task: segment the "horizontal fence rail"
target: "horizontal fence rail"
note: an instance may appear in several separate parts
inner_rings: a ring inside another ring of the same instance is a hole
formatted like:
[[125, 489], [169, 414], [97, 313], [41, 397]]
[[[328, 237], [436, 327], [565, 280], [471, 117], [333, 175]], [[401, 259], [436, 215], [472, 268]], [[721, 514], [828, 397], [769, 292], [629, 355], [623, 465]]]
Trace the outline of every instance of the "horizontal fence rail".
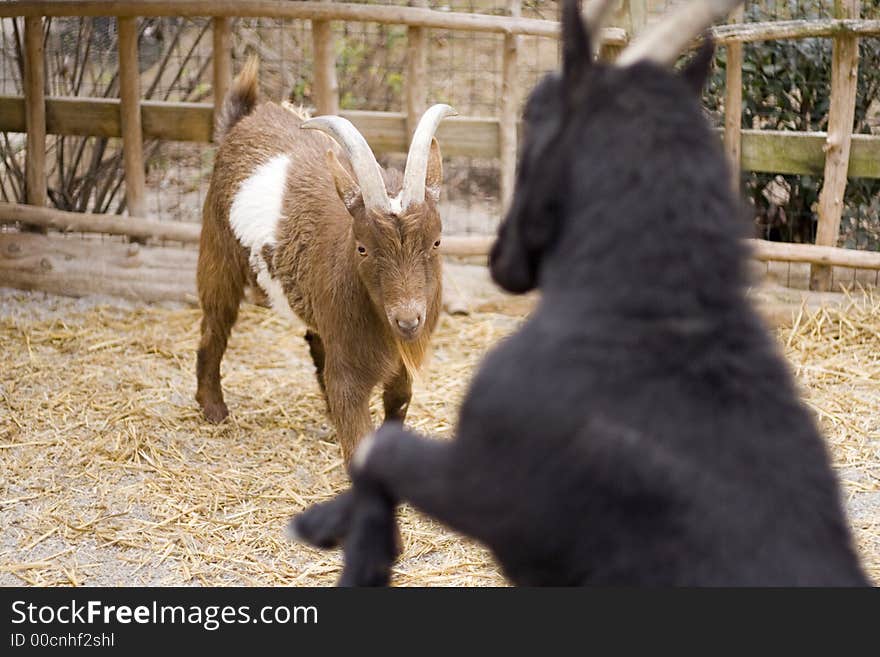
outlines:
[[[508, 0], [507, 16], [442, 11], [420, 6], [401, 6], [277, 0], [11, 0], [0, 3], [0, 18], [25, 17], [32, 50], [37, 53], [42, 17], [115, 17], [131, 29], [137, 17], [213, 17], [215, 53], [214, 72], [215, 101], [230, 84], [229, 18], [277, 18], [313, 21], [316, 71], [335, 72], [335, 58], [329, 21], [371, 22], [408, 26], [408, 72], [411, 79], [426, 56], [424, 29], [443, 29], [505, 35], [503, 84], [509, 92], [515, 79], [517, 36], [559, 38], [559, 22], [520, 17], [519, 0]], [[28, 132], [27, 172], [33, 179], [43, 168], [36, 144], [45, 143], [45, 134], [123, 138], [124, 145], [137, 146], [143, 138], [206, 143], [213, 139], [214, 104], [142, 100], [138, 98], [136, 52], [127, 58], [130, 84], [124, 98], [44, 97], [39, 83], [45, 73], [41, 55], [27, 57], [28, 97], [0, 96], [0, 132]], [[831, 103], [840, 116], [828, 133], [783, 131], [742, 130], [737, 102], [723, 132], [730, 156], [741, 170], [802, 175], [836, 175], [834, 198], [841, 197], [847, 178], [880, 178], [880, 136], [839, 134], [848, 116], [838, 110], [854, 98], [855, 86], [852, 79], [832, 86]], [[129, 204], [130, 217], [73, 213], [47, 208], [38, 195], [28, 197], [28, 205], [0, 203], [0, 224], [19, 224], [35, 228], [126, 236], [132, 239], [197, 243], [200, 230], [199, 224], [162, 222], [144, 218], [135, 193]], [[518, 93], [506, 93], [500, 119], [462, 116], [443, 121], [437, 133], [445, 155], [499, 159], [507, 197], [510, 191], [516, 147]], [[837, 11], [835, 19], [744, 23], [739, 21], [711, 29], [716, 42], [735, 50], [741, 43], [818, 37], [834, 39], [835, 45], [857, 43], [858, 38], [880, 36], [880, 20], [860, 20], [856, 0], [840, 0], [849, 9]], [[409, 79], [406, 88], [406, 112], [343, 111], [339, 113], [354, 123], [377, 153], [406, 153], [413, 122], [426, 100], [425, 86]], [[827, 269], [833, 266], [880, 270], [880, 253], [838, 249], [825, 240], [825, 245], [784, 244], [750, 240], [753, 256], [759, 260], [808, 263]], [[490, 236], [445, 237], [441, 249], [447, 255], [486, 255], [493, 240]], [[611, 26], [600, 32], [605, 52], [618, 52], [630, 42], [627, 30]], [[318, 108], [338, 108], [338, 90], [332, 75], [315, 91]], [[838, 81], [856, 75], [857, 58], [839, 56], [834, 65]], [[827, 228], [840, 211], [832, 209], [820, 213], [820, 223]], [[137, 168], [137, 162], [128, 162], [126, 174]], [[631, 18], [628, 29], [643, 23]], [[834, 155], [842, 142], [846, 147], [841, 154]]]
[[[560, 29], [558, 21], [441, 11], [427, 8], [340, 3], [305, 2], [292, 2], [285, 0], [62, 0], [47, 1], [11, 0], [0, 4], [0, 17], [84, 17], [105, 16], [128, 17], [219, 17], [276, 18], [327, 21], [333, 20], [382, 23], [431, 28], [545, 37], [558, 37]], [[609, 45], [623, 45], [627, 43], [626, 32], [619, 28], [605, 28], [602, 32], [602, 41]]]
[[[826, 133], [759, 130], [742, 130], [741, 169], [750, 171], [821, 176], [825, 160]], [[46, 101], [46, 130], [48, 134], [81, 136], [122, 137], [119, 99], [50, 97]], [[213, 105], [209, 103], [190, 103], [155, 101], [141, 101], [143, 136], [147, 138], [206, 143], [212, 141], [213, 123]], [[437, 135], [443, 146], [443, 155], [494, 158], [500, 157], [499, 120], [495, 118], [467, 117], [452, 117], [441, 123]], [[407, 116], [401, 113], [350, 110], [339, 112], [357, 126], [377, 153], [405, 153], [408, 147]], [[853, 134], [849, 165], [849, 177], [880, 178], [880, 136]], [[24, 97], [0, 96], [0, 132], [24, 132], [26, 114]]]
[[825, 19], [823, 20], [801, 20], [730, 24], [714, 27], [711, 31], [716, 43], [723, 45], [735, 42], [741, 43], [774, 40], [786, 40], [825, 37], [832, 38], [847, 35], [870, 37], [871, 36], [880, 36], [880, 20], [838, 19]]
[[[201, 226], [193, 222], [163, 222], [135, 217], [125, 218], [114, 215], [69, 212], [60, 210], [0, 202], [0, 225], [21, 222], [65, 232], [89, 232], [149, 239], [177, 241], [187, 244], [198, 244]], [[778, 261], [874, 270], [880, 270], [880, 252], [861, 251], [806, 244], [789, 244], [756, 239], [746, 239], [754, 258], [760, 261]], [[464, 256], [482, 255], [488, 252], [495, 238], [488, 236], [445, 236], [440, 244], [443, 255]]]
[[[130, 237], [142, 240], [150, 239], [180, 242], [186, 244], [198, 244], [202, 225], [192, 222], [163, 222], [141, 217], [124, 217], [117, 215], [71, 212], [29, 205], [0, 202], [0, 225], [20, 223], [66, 232], [97, 233]], [[478, 256], [487, 253], [495, 238], [487, 236], [452, 236], [443, 236], [440, 248], [441, 254], [455, 256]]]
[[[554, 38], [559, 36], [560, 23], [549, 20], [452, 12], [416, 7], [278, 0], [7, 0], [0, 3], [0, 17], [84, 17], [105, 16], [128, 17], [212, 17], [279, 18], [326, 21], [330, 20], [389, 23], [409, 26]], [[880, 20], [838, 19], [799, 20], [733, 24], [713, 27], [710, 31], [718, 43], [798, 39], [813, 37], [835, 37], [846, 34], [861, 36], [880, 36]], [[603, 28], [602, 39], [607, 45], [624, 46], [628, 40], [625, 30], [618, 28]]]

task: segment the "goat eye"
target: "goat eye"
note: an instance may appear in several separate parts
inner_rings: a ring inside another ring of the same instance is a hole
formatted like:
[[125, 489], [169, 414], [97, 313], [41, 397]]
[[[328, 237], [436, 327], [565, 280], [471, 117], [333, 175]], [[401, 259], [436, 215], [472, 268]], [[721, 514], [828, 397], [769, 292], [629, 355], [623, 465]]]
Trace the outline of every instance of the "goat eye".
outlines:
[[441, 242], [440, 238], [433, 243], [433, 248], [439, 248]]
[[357, 247], [357, 251], [360, 255], [364, 256], [368, 253], [367, 252], [366, 248], [362, 245], [359, 244]]

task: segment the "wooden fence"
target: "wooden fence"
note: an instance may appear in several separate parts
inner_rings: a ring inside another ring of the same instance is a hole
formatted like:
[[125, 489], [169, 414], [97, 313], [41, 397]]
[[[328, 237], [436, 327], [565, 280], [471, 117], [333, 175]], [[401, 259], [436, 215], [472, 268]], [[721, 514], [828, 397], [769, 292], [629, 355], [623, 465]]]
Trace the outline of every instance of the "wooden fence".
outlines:
[[[319, 113], [337, 113], [339, 106], [330, 20], [374, 22], [407, 26], [408, 46], [404, 112], [342, 111], [361, 131], [376, 152], [406, 152], [410, 134], [427, 103], [426, 75], [427, 47], [426, 30], [434, 28], [503, 34], [501, 107], [497, 118], [455, 117], [444, 122], [437, 133], [445, 154], [499, 159], [502, 203], [511, 197], [514, 179], [518, 112], [523, 92], [517, 84], [518, 38], [523, 35], [558, 38], [559, 22], [520, 17], [520, 0], [508, 0], [508, 17], [434, 11], [418, 0], [409, 7], [319, 2], [293, 2], [274, 0], [10, 0], [0, 4], [0, 17], [25, 17], [24, 97], [0, 96], [0, 131], [27, 132], [26, 181], [28, 206], [0, 203], [0, 223], [21, 223], [62, 230], [124, 235], [140, 240], [152, 238], [190, 243], [198, 241], [199, 225], [152, 221], [145, 217], [143, 138], [210, 143], [212, 136], [214, 104], [146, 101], [140, 99], [136, 20], [140, 17], [172, 16], [213, 18], [213, 100], [221, 99], [232, 78], [230, 19], [236, 17], [307, 19], [312, 21], [315, 103]], [[714, 28], [715, 39], [729, 49], [724, 140], [730, 157], [741, 169], [775, 173], [825, 175], [825, 182], [820, 201], [817, 246], [754, 242], [757, 259], [813, 263], [812, 288], [828, 290], [832, 265], [880, 270], [880, 253], [847, 251], [836, 247], [847, 177], [880, 178], [880, 136], [851, 135], [856, 94], [858, 38], [880, 36], [880, 21], [858, 20], [858, 0], [839, 0], [836, 19], [742, 24], [740, 11], [729, 25]], [[742, 84], [742, 42], [827, 36], [834, 40], [833, 73], [828, 133], [741, 130]], [[128, 217], [68, 213], [46, 207], [46, 134], [122, 137]], [[44, 17], [114, 16], [118, 19], [120, 88], [119, 99], [46, 97], [42, 26]], [[38, 261], [45, 274], [47, 258], [25, 257], [0, 245], [0, 257], [18, 261], [0, 263], [0, 283], [33, 287], [41, 275], [16, 270]], [[443, 249], [450, 255], [486, 254], [492, 240], [485, 237], [444, 238]], [[614, 53], [629, 42], [628, 31], [612, 26], [601, 33], [605, 52]], [[627, 28], [644, 24], [644, 0], [629, 0]]]

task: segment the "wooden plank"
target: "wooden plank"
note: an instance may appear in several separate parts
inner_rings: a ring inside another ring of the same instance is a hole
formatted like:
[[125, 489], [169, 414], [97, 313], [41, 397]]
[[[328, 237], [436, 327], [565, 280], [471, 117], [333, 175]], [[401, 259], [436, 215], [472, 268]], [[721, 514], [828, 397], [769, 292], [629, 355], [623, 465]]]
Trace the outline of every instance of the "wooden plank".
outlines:
[[775, 131], [742, 130], [742, 141], [741, 165], [744, 170], [773, 173], [792, 174], [821, 175], [824, 163], [824, 154], [822, 150], [825, 138], [824, 133], [789, 132]]
[[143, 133], [145, 137], [177, 141], [210, 142], [213, 138], [213, 108], [212, 104], [196, 103], [173, 103], [157, 101], [141, 101], [141, 110]]
[[[47, 102], [47, 127], [50, 134], [89, 135], [112, 137], [122, 136], [119, 115], [119, 101], [115, 99], [65, 98], [49, 98]], [[184, 141], [210, 142], [212, 133], [213, 105], [203, 103], [174, 103], [155, 101], [142, 101], [141, 106], [144, 137]], [[498, 156], [498, 119], [471, 117], [453, 117], [442, 122], [438, 131], [438, 139], [442, 142], [444, 155], [493, 158]], [[408, 145], [405, 114], [399, 113], [350, 110], [340, 113], [353, 122], [363, 133], [376, 152], [406, 152]], [[24, 100], [19, 97], [0, 96], [0, 131], [24, 132]]]
[[[826, 133], [810, 132], [743, 130], [742, 155], [742, 169], [747, 171], [822, 176], [825, 157], [823, 149], [826, 142]], [[849, 168], [849, 177], [880, 178], [880, 136], [852, 134]]]
[[[51, 98], [46, 100], [46, 125], [48, 134], [108, 137], [121, 137], [120, 101], [116, 99], [67, 97]], [[141, 118], [144, 137], [182, 141], [210, 142], [212, 137], [213, 105], [208, 103], [186, 103], [143, 100], [141, 104]], [[25, 132], [24, 100], [20, 97], [0, 96], [0, 131]]]
[[[743, 47], [741, 43], [733, 42], [727, 45], [724, 128], [724, 139], [725, 149], [732, 167], [731, 173], [732, 177], [731, 183], [734, 189], [739, 193], [741, 185], [742, 129], [742, 102], [743, 98], [742, 81]], [[742, 4], [731, 16], [731, 22], [742, 22], [744, 15], [744, 8]]]
[[[209, 16], [282, 18], [306, 20], [336, 20], [362, 22], [373, 22], [467, 31], [554, 37], [559, 35], [560, 27], [557, 21], [441, 11], [426, 8], [347, 3], [324, 3], [319, 1], [289, 2], [285, 0], [9, 0], [0, 3], [0, 17], [33, 16], [107, 16], [152, 17], [162, 16], [199, 17]], [[626, 33], [622, 30], [610, 28], [602, 31], [602, 41], [619, 46], [627, 45]]]
[[[498, 119], [473, 117], [451, 117], [441, 122], [436, 134], [444, 156], [458, 156], [492, 158], [497, 157], [499, 152], [498, 129]], [[350, 120], [362, 133], [374, 151], [378, 153], [396, 152], [401, 153], [407, 152], [408, 146], [406, 116], [402, 113], [359, 111], [344, 111], [340, 114]]]
[[[145, 246], [95, 239], [73, 239], [58, 235], [40, 235], [20, 233], [0, 233], [0, 286], [42, 291], [71, 296], [106, 294], [145, 302], [172, 301], [196, 303], [195, 276], [197, 250], [192, 248]], [[859, 270], [880, 270], [880, 254], [811, 245], [786, 244], [749, 240], [753, 256], [760, 261], [777, 261], [797, 263], [817, 261], [841, 267], [855, 267]], [[444, 237], [444, 244], [456, 239], [468, 241], [474, 255], [486, 254], [493, 238], [462, 238]], [[462, 253], [465, 249], [459, 244], [455, 250]], [[836, 269], [838, 273], [852, 270]]]
[[317, 115], [335, 115], [339, 113], [339, 89], [336, 74], [336, 56], [331, 22], [327, 20], [311, 20], [311, 26], [313, 45], [314, 77], [314, 98]]
[[[832, 60], [832, 74], [828, 131], [825, 147], [826, 155], [823, 186], [820, 192], [816, 244], [826, 246], [836, 246], [839, 238], [839, 231], [847, 182], [851, 143], [858, 86], [858, 71], [859, 39], [851, 35], [838, 35], [834, 41]], [[826, 291], [831, 287], [832, 273], [830, 267], [816, 264], [811, 270], [811, 290]], [[841, 0], [836, 6], [837, 18], [854, 18], [858, 16], [859, 0]]]
[[0, 225], [7, 224], [22, 223], [65, 232], [85, 232], [127, 236], [140, 240], [153, 239], [175, 241], [192, 244], [198, 243], [201, 228], [200, 224], [183, 222], [163, 222], [136, 217], [123, 218], [118, 215], [68, 212], [51, 208], [46, 208], [0, 202]]
[[437, 138], [443, 148], [443, 153], [448, 156], [459, 156], [485, 158], [496, 158], [500, 152], [498, 119], [492, 118], [464, 117], [451, 117], [442, 122], [437, 131]]
[[212, 21], [212, 31], [213, 43], [212, 47], [213, 83], [212, 91], [215, 110], [218, 110], [232, 82], [232, 47], [230, 19], [226, 17], [214, 17]]
[[[503, 213], [508, 208], [514, 194], [516, 167], [520, 96], [518, 81], [518, 68], [519, 36], [505, 35], [502, 54], [502, 85], [499, 130], [500, 168], [500, 197]], [[521, 13], [521, 0], [508, 0], [507, 8], [510, 15], [517, 18]]]
[[787, 40], [824, 37], [834, 37], [848, 34], [856, 36], [880, 36], [880, 20], [834, 19], [824, 19], [820, 20], [799, 20], [746, 23], [716, 26], [710, 29], [717, 44], [756, 42], [774, 40]]
[[[742, 130], [742, 170], [790, 174], [822, 175], [826, 133], [812, 132]], [[48, 134], [87, 135], [121, 137], [118, 99], [54, 98], [46, 99], [46, 124]], [[144, 137], [181, 141], [210, 142], [212, 133], [213, 107], [211, 103], [183, 103], [142, 100], [141, 108]], [[453, 117], [442, 122], [438, 134], [442, 142], [444, 155], [466, 155], [489, 158], [498, 157], [500, 152], [498, 118]], [[401, 113], [358, 111], [346, 111], [342, 113], [361, 129], [376, 152], [407, 152], [406, 116]], [[880, 178], [880, 135], [852, 135], [849, 169], [850, 177]], [[21, 96], [0, 96], [0, 131], [25, 132], [25, 103]]]
[[[405, 83], [406, 87], [406, 109], [408, 137], [411, 139], [422, 115], [427, 108], [428, 82], [427, 54], [428, 48], [428, 33], [426, 27], [410, 26], [407, 31], [407, 63]], [[427, 0], [410, 0], [410, 6], [427, 7]]]
[[[116, 295], [146, 301], [179, 300], [194, 301], [194, 290], [196, 250], [164, 247], [146, 247], [94, 240], [71, 239], [56, 235], [47, 236], [19, 233], [0, 233], [0, 285], [75, 296], [99, 293]], [[872, 271], [880, 271], [880, 253], [801, 244], [787, 244], [747, 239], [753, 258], [762, 262], [822, 263], [830, 266]], [[487, 254], [494, 240], [493, 236], [446, 236], [441, 249], [446, 255], [479, 256]]]
[[759, 261], [772, 261], [809, 263], [831, 267], [833, 266], [872, 270], [880, 270], [880, 252], [859, 250], [817, 245], [774, 242], [755, 239], [747, 240], [751, 248], [752, 256]]
[[127, 211], [133, 216], [146, 216], [145, 192], [145, 171], [143, 153], [143, 138], [140, 105], [140, 77], [138, 65], [138, 35], [136, 18], [123, 17], [118, 19], [119, 72], [120, 90], [120, 119], [123, 143], [123, 158]]
[[[28, 223], [34, 225], [64, 232], [82, 232], [126, 236], [144, 240], [150, 239], [174, 241], [186, 244], [198, 244], [201, 224], [189, 222], [163, 222], [136, 217], [123, 218], [117, 215], [108, 215], [68, 212], [50, 208], [38, 208], [28, 205], [4, 203], [0, 202], [0, 224]], [[445, 255], [466, 256], [487, 254], [495, 236], [444, 236], [441, 246], [441, 252]]]
[[[147, 17], [169, 16], [190, 17], [216, 16], [338, 20], [360, 22], [376, 22], [468, 31], [526, 35], [554, 38], [559, 36], [559, 23], [555, 21], [441, 11], [429, 9], [345, 3], [336, 3], [322, 7], [320, 2], [287, 2], [283, 0], [7, 0], [0, 3], [0, 17], [118, 16]], [[716, 26], [710, 29], [717, 43], [726, 44], [732, 41], [749, 42], [825, 37], [848, 33], [859, 36], [880, 36], [880, 20], [855, 20], [823, 19], [782, 21]], [[602, 33], [603, 44], [623, 48], [628, 42], [626, 30], [619, 28], [605, 28]]]
[[[36, 235], [20, 233], [0, 233], [0, 286], [41, 291], [75, 297], [96, 294], [111, 295], [143, 302], [177, 301], [195, 304], [197, 300], [195, 282], [197, 250], [193, 248], [146, 246], [94, 239], [72, 239], [57, 235]], [[466, 310], [466, 301], [444, 294], [444, 307], [450, 312]], [[444, 238], [444, 242], [454, 242], [454, 238]]]
[[[8, 96], [0, 95], [0, 132], [18, 132], [23, 133], [27, 132], [26, 123], [25, 98], [21, 96]], [[51, 133], [47, 126], [47, 133]], [[47, 98], [45, 102], [49, 102]]]
[[197, 249], [182, 249], [178, 247], [143, 247], [139, 245], [93, 239], [80, 240], [56, 235], [38, 235], [22, 233], [0, 233], [0, 286], [42, 291], [69, 296], [83, 296], [91, 294], [106, 294], [146, 302], [169, 301], [196, 302], [195, 278]]
[[26, 148], [26, 197], [29, 204], [43, 206], [47, 203], [46, 153], [45, 77], [45, 62], [43, 44], [43, 19], [30, 17], [25, 19], [25, 61], [24, 82], [25, 98], [24, 102], [25, 128], [27, 133]]
[[[406, 115], [402, 113], [347, 110], [339, 114], [351, 121], [363, 135], [375, 153], [406, 153], [408, 149]], [[445, 155], [445, 144], [441, 142]]]

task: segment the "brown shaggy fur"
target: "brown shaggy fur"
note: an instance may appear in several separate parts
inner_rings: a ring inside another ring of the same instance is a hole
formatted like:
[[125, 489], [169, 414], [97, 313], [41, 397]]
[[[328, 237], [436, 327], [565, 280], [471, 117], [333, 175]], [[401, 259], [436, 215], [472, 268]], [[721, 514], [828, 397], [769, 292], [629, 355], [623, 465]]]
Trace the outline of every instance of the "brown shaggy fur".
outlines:
[[[310, 327], [306, 337], [346, 461], [359, 439], [373, 429], [369, 411], [369, 396], [376, 384], [384, 386], [385, 419], [404, 420], [411, 395], [412, 369], [420, 365], [438, 317], [441, 300], [441, 260], [437, 248], [442, 224], [435, 204], [427, 195], [424, 204], [414, 206], [400, 215], [369, 215], [364, 209], [348, 159], [333, 139], [318, 131], [301, 129], [302, 115], [271, 102], [255, 107], [256, 65], [249, 62], [226, 98], [217, 123], [222, 137], [204, 207], [198, 269], [198, 287], [203, 316], [197, 362], [198, 399], [208, 420], [220, 422], [228, 415], [220, 382], [220, 364], [246, 286], [256, 284], [247, 249], [238, 242], [229, 224], [229, 210], [239, 186], [263, 163], [282, 153], [291, 156], [275, 248], [262, 251], [273, 278], [280, 282], [292, 310]], [[425, 308], [418, 332], [410, 338], [394, 330], [395, 313], [415, 303]], [[433, 142], [427, 177], [430, 185], [438, 185], [443, 173], [438, 146]], [[399, 171], [382, 171], [390, 196], [397, 194], [403, 181]]]

